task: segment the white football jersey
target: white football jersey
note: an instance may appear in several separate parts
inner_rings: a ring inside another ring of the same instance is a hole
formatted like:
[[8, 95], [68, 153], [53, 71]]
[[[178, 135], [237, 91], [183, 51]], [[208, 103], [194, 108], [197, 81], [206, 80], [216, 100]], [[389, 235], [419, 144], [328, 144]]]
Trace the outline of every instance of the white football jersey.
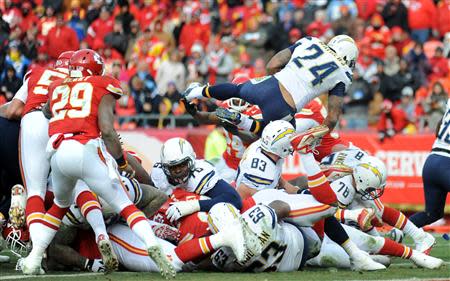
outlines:
[[[446, 112], [442, 120], [438, 135], [434, 143], [432, 148], [438, 148], [448, 150], [450, 150], [450, 98], [447, 102]], [[434, 151], [431, 153], [437, 154], [448, 157], [450, 157], [449, 153], [442, 152], [438, 152]]]
[[284, 159], [281, 159], [275, 162], [263, 152], [260, 146], [260, 139], [249, 146], [245, 152], [240, 162], [238, 170], [238, 174], [236, 182], [236, 186], [238, 186], [242, 183], [259, 191], [266, 189], [272, 189], [277, 188], [281, 175]]
[[170, 182], [167, 176], [163, 171], [162, 164], [158, 162], [154, 166], [151, 172], [151, 178], [155, 187], [166, 193], [169, 196], [175, 188], [182, 188], [190, 192], [197, 193], [195, 194], [203, 195], [213, 188], [216, 184], [221, 178], [217, 174], [213, 165], [206, 160], [202, 160], [196, 159], [194, 163], [194, 170], [188, 180], [185, 184], [175, 184]]
[[[216, 251], [212, 256], [213, 264], [219, 269], [226, 272], [239, 271], [255, 272], [274, 271], [297, 271], [301, 262], [304, 247], [302, 234], [296, 227], [287, 223], [277, 223], [276, 215], [272, 209], [264, 205], [257, 205], [244, 212], [242, 216], [247, 216], [249, 225], [252, 230], [258, 230], [258, 236], [263, 246], [263, 250], [261, 254], [257, 256], [248, 253], [244, 262], [238, 262], [230, 248], [223, 247]], [[271, 225], [266, 225], [268, 221]]]
[[291, 93], [298, 112], [310, 101], [325, 92], [332, 90], [337, 84], [341, 82], [345, 84], [345, 92], [352, 82], [352, 71], [342, 59], [322, 41], [314, 37], [306, 37], [299, 40], [295, 43], [297, 45], [292, 54], [290, 60], [285, 67], [273, 76]]
[[344, 150], [333, 153], [323, 158], [320, 164], [322, 168], [333, 166], [345, 166], [350, 168], [354, 168], [355, 166], [359, 164], [364, 157], [369, 156], [368, 153], [358, 148], [349, 148]]

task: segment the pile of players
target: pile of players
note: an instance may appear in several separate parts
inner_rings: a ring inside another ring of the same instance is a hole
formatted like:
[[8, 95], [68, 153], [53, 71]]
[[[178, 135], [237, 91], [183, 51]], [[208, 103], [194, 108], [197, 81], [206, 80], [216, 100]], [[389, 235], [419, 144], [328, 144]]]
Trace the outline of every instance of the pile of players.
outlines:
[[[220, 124], [225, 128], [228, 146], [223, 158], [215, 167], [207, 161], [198, 159], [190, 143], [182, 138], [172, 138], [162, 145], [159, 162], [147, 173], [134, 153], [123, 150], [118, 136], [113, 127], [115, 101], [123, 94], [118, 82], [104, 73], [103, 59], [95, 52], [87, 49], [61, 54], [53, 69], [34, 69], [26, 75], [24, 84], [12, 102], [1, 108], [0, 112], [21, 116], [20, 146], [21, 168], [26, 189], [19, 185], [13, 187], [9, 223], [5, 230], [7, 242], [13, 251], [24, 257], [16, 265], [25, 274], [44, 274], [46, 270], [79, 270], [111, 272], [118, 269], [119, 264], [131, 271], [158, 271], [167, 278], [173, 278], [178, 271], [207, 270], [260, 272], [265, 271], [295, 271], [307, 266], [328, 266], [350, 268], [357, 270], [381, 270], [390, 264], [390, 255], [410, 259], [418, 266], [432, 269], [440, 267], [443, 261], [426, 254], [435, 242], [434, 237], [416, 226], [397, 210], [384, 206], [380, 200], [386, 184], [387, 170], [381, 161], [341, 139], [333, 130], [339, 118], [344, 94], [352, 78], [352, 70], [359, 51], [349, 36], [339, 35], [326, 44], [314, 37], [306, 37], [274, 56], [267, 66], [275, 75], [212, 86], [190, 85], [184, 94], [184, 102], [189, 113], [200, 122]], [[284, 158], [298, 152], [306, 175], [296, 180], [296, 185], [281, 177]], [[395, 227], [413, 238], [416, 244], [414, 249], [379, 235], [375, 228], [385, 223]], [[191, 101], [202, 97], [226, 100], [216, 112], [199, 112]], [[328, 92], [328, 110], [315, 97]], [[31, 241], [31, 251], [24, 241], [28, 234]]]

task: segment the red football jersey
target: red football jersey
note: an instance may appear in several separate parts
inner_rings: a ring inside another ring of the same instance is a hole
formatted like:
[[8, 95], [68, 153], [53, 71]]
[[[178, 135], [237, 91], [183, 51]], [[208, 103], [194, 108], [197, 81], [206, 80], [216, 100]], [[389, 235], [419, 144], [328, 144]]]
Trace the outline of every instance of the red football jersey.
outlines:
[[[237, 171], [239, 164], [244, 152], [247, 147], [242, 141], [239, 136], [232, 134], [224, 129], [224, 133], [226, 140], [227, 146], [225, 151], [224, 151], [222, 156], [226, 162], [227, 166]], [[241, 113], [256, 119], [262, 119], [262, 115], [261, 111], [259, 107], [254, 104]], [[230, 108], [224, 101], [220, 106], [227, 108]]]
[[45, 68], [38, 66], [26, 73], [24, 80], [28, 79], [28, 97], [24, 107], [23, 116], [36, 108], [42, 107], [46, 103], [48, 99], [48, 88], [51, 83], [55, 81], [66, 77], [67, 73], [62, 71], [64, 70], [62, 69]]
[[50, 106], [52, 113], [52, 117], [49, 124], [49, 135], [51, 136], [59, 133], [64, 134], [75, 134], [71, 138], [79, 141], [84, 144], [90, 140], [100, 136], [100, 131], [98, 125], [98, 110], [101, 99], [105, 95], [112, 94], [115, 98], [120, 98], [123, 93], [118, 80], [108, 76], [89, 76], [81, 78], [69, 78], [57, 81], [52, 83], [49, 88], [50, 98]]
[[[314, 99], [303, 108], [301, 112], [297, 113], [295, 116], [298, 122], [302, 120], [310, 119], [316, 122], [315, 127], [323, 123], [327, 115], [327, 111], [320, 100], [319, 98]], [[320, 162], [323, 158], [331, 154], [332, 150], [335, 145], [340, 144], [346, 146], [350, 145], [348, 141], [342, 139], [337, 132], [332, 131], [331, 133], [327, 133], [322, 139], [321, 143], [316, 148], [319, 154], [314, 154], [315, 159]]]

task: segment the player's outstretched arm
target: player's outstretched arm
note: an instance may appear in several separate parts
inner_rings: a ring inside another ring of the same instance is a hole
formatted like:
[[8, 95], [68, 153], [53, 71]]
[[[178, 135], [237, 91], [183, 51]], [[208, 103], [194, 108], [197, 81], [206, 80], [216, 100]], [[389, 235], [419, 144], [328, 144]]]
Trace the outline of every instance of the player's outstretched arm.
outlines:
[[114, 114], [113, 110], [115, 106], [116, 99], [111, 95], [104, 95], [101, 100], [98, 111], [98, 123], [102, 138], [105, 143], [107, 149], [112, 156], [116, 161], [118, 165], [120, 170], [125, 171], [126, 173], [134, 175], [134, 171], [132, 167], [128, 163], [125, 156], [121, 146], [120, 140], [114, 128]]
[[129, 165], [134, 169], [135, 173], [135, 177], [134, 177], [139, 183], [143, 184], [152, 185], [151, 181], [150, 176], [141, 164], [134, 156], [127, 152], [127, 160]]
[[150, 185], [141, 184], [142, 198], [136, 206], [148, 217], [150, 217], [155, 214], [162, 205], [167, 201], [168, 197], [165, 193], [161, 191]]
[[24, 105], [22, 101], [17, 99], [13, 99], [13, 100], [7, 103], [0, 106], [0, 116], [9, 120], [19, 120], [21, 117], [23, 111]]
[[290, 59], [292, 54], [290, 49], [286, 47], [286, 49], [280, 51], [272, 57], [268, 63], [267, 62], [266, 68], [269, 75], [275, 74], [275, 73], [279, 71], [288, 63]]
[[281, 177], [280, 176], [279, 185], [278, 183], [279, 188], [280, 188], [284, 189], [287, 193], [292, 194], [297, 194], [297, 193], [300, 188], [297, 186], [295, 186], [287, 181]]

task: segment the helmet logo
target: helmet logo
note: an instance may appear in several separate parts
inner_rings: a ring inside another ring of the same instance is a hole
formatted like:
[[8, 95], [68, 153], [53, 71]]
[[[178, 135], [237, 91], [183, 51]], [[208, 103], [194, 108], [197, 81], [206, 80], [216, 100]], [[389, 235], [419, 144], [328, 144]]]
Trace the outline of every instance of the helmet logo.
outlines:
[[293, 134], [295, 131], [295, 130], [291, 128], [286, 128], [288, 129], [284, 129], [286, 130], [282, 132], [272, 141], [272, 145], [276, 143], [276, 142], [280, 140], [284, 137], [289, 134]]
[[379, 178], [380, 182], [382, 181], [382, 177], [381, 174], [378, 169], [374, 167], [367, 163], [364, 163], [360, 164], [360, 166], [370, 170]]
[[99, 65], [103, 64], [102, 61], [102, 60], [99, 54], [95, 53], [94, 53], [93, 57], [94, 59], [97, 63], [97, 64], [101, 64]]
[[179, 141], [180, 149], [183, 154], [183, 149], [185, 141], [185, 140], [180, 138]]

